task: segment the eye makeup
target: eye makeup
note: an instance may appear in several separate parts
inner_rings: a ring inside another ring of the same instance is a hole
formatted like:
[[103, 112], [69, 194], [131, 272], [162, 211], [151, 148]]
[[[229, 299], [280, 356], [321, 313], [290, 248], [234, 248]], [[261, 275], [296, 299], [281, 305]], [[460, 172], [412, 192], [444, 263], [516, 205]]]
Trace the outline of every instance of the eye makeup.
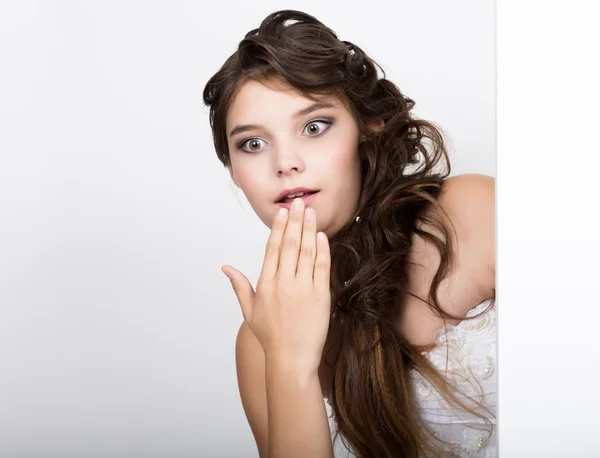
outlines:
[[[309, 135], [307, 136], [316, 138], [321, 136], [325, 134], [335, 122], [334, 118], [330, 117], [323, 117], [314, 119], [307, 122], [302, 128], [302, 132], [304, 132], [308, 126], [312, 124], [322, 123], [328, 126], [323, 130], [323, 131], [313, 135]], [[248, 142], [253, 141], [258, 141], [263, 142], [265, 141], [258, 137], [247, 137], [234, 143], [237, 150], [247, 153], [255, 153], [260, 151], [260, 149], [253, 151], [251, 151], [244, 147]]]

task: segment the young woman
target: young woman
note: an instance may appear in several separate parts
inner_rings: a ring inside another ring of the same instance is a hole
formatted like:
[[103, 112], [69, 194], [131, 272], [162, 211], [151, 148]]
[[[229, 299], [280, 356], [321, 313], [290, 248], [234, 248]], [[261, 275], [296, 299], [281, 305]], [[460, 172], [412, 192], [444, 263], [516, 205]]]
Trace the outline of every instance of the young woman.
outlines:
[[246, 277], [231, 266], [222, 267], [234, 288], [244, 316], [236, 344], [238, 379], [242, 402], [261, 457], [356, 457], [496, 456], [495, 429], [495, 240], [494, 179], [480, 175], [449, 176], [449, 163], [441, 132], [433, 124], [416, 118], [411, 112], [414, 102], [377, 71], [377, 65], [356, 45], [338, 39], [335, 33], [312, 16], [296, 11], [280, 11], [267, 16], [258, 29], [250, 31], [204, 89], [204, 102], [209, 106], [216, 153], [259, 217], [271, 230], [256, 292]]

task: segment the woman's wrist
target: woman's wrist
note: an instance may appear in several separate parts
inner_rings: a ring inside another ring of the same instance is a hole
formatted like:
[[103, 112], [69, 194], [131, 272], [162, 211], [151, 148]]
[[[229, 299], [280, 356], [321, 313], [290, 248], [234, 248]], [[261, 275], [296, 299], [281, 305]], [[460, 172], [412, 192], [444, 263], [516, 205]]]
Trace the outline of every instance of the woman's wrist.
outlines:
[[292, 382], [297, 382], [304, 386], [305, 386], [313, 379], [318, 379], [318, 365], [304, 361], [298, 361], [297, 359], [282, 355], [265, 355], [265, 369], [267, 378], [273, 376], [279, 379], [286, 379]]

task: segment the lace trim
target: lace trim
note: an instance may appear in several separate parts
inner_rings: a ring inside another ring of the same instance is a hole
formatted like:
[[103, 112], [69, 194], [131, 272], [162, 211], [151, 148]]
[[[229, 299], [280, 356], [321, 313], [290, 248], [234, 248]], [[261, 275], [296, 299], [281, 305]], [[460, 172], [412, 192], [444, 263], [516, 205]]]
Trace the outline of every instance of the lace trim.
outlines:
[[[496, 314], [495, 305], [490, 308], [491, 300], [486, 300], [467, 313], [467, 317], [478, 317], [470, 320], [464, 320], [455, 325], [445, 325], [435, 333], [435, 349], [423, 353], [448, 381], [459, 384], [466, 397], [472, 397], [475, 403], [480, 403], [483, 388], [483, 407], [491, 410], [495, 416], [496, 398], [495, 365], [496, 349]], [[476, 429], [482, 426], [480, 418], [469, 415], [458, 415], [428, 381], [421, 376], [417, 371], [413, 371], [416, 394], [424, 419], [441, 439], [449, 443], [445, 448], [446, 456], [465, 458], [482, 458], [491, 456], [491, 450], [495, 450], [495, 430], [490, 437], [487, 430]], [[324, 400], [331, 406], [332, 390], [323, 390]], [[335, 431], [335, 422], [333, 410], [329, 407], [330, 428]], [[495, 417], [489, 420], [495, 424]]]

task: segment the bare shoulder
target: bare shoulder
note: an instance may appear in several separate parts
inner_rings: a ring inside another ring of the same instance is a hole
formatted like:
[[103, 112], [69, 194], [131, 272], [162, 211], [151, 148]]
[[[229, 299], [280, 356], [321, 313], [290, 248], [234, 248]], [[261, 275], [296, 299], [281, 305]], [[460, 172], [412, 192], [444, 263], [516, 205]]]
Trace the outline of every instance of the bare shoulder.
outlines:
[[491, 296], [495, 287], [495, 247], [496, 243], [495, 224], [495, 179], [489, 176], [477, 174], [465, 174], [449, 178], [443, 184], [438, 201], [449, 217], [455, 230], [458, 242], [456, 254], [463, 266], [467, 268], [476, 281], [489, 290]]
[[264, 351], [258, 340], [244, 320], [238, 332], [235, 351], [236, 355], [236, 366], [239, 390], [243, 407], [252, 432], [256, 441], [260, 457], [266, 457], [268, 446], [268, 422], [266, 388]]
[[462, 219], [477, 219], [482, 216], [482, 212], [490, 210], [494, 213], [495, 197], [495, 179], [489, 176], [480, 174], [463, 174], [446, 179], [443, 184], [439, 199], [440, 204], [448, 211], [452, 212]]

